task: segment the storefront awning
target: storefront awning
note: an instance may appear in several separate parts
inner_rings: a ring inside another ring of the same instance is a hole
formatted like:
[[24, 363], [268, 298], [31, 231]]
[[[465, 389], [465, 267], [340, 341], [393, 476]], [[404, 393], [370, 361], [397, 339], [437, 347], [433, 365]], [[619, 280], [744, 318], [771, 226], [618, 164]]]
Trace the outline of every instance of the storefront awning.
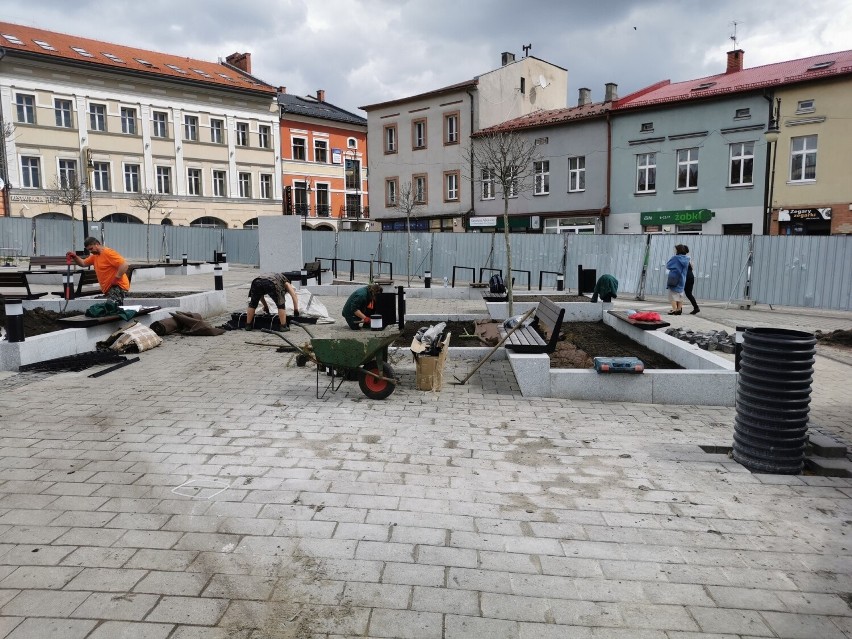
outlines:
[[643, 226], [652, 226], [676, 224], [680, 225], [704, 223], [708, 222], [715, 216], [715, 212], [707, 209], [701, 209], [699, 210], [684, 210], [666, 211], [644, 212], [640, 214], [640, 224]]

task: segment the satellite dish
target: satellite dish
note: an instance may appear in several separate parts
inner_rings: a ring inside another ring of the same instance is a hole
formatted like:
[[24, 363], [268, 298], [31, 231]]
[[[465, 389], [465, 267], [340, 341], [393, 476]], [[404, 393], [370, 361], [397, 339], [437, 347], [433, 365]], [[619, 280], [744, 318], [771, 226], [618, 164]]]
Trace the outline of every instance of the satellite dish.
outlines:
[[539, 86], [542, 88], [546, 88], [549, 84], [545, 77], [543, 75], [539, 75]]

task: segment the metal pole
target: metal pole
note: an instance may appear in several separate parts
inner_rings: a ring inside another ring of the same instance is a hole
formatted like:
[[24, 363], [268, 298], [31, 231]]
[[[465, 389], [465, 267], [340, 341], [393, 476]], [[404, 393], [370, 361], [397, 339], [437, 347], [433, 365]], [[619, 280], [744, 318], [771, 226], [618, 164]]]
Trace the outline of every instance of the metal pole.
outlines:
[[25, 342], [24, 330], [22, 301], [18, 299], [7, 298], [5, 302], [6, 328], [6, 337], [9, 342]]
[[224, 290], [223, 281], [223, 277], [222, 273], [223, 271], [222, 267], [217, 264], [214, 268], [214, 278], [215, 290]]

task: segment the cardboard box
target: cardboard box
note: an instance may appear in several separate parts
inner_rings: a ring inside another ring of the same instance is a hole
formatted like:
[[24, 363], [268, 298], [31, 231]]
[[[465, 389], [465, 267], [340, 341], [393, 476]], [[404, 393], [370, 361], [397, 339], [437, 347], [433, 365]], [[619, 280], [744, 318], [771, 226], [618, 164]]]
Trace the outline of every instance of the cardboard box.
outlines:
[[431, 391], [440, 391], [443, 384], [443, 373], [448, 354], [450, 339], [450, 335], [448, 332], [442, 343], [442, 347], [439, 355], [435, 356], [420, 354], [414, 354], [416, 366], [416, 385], [418, 390]]

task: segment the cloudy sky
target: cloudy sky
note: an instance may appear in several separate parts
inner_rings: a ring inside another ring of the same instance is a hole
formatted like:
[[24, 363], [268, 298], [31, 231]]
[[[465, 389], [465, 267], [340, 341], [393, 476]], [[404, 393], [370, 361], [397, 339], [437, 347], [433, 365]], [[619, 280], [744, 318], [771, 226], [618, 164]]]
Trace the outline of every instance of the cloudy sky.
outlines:
[[327, 100], [347, 109], [423, 92], [468, 79], [499, 66], [501, 51], [523, 55], [522, 45], [533, 44], [530, 54], [568, 69], [568, 104], [576, 103], [577, 88], [591, 87], [593, 100], [602, 100], [604, 82], [616, 82], [621, 96], [662, 79], [685, 80], [723, 72], [736, 20], [737, 45], [744, 50], [746, 67], [846, 49], [852, 46], [852, 2], [841, 0], [537, 0], [157, 0], [3, 0], [2, 20], [211, 61], [239, 50], [252, 53], [253, 73], [274, 86], [285, 85], [290, 93], [306, 96], [324, 88]]

